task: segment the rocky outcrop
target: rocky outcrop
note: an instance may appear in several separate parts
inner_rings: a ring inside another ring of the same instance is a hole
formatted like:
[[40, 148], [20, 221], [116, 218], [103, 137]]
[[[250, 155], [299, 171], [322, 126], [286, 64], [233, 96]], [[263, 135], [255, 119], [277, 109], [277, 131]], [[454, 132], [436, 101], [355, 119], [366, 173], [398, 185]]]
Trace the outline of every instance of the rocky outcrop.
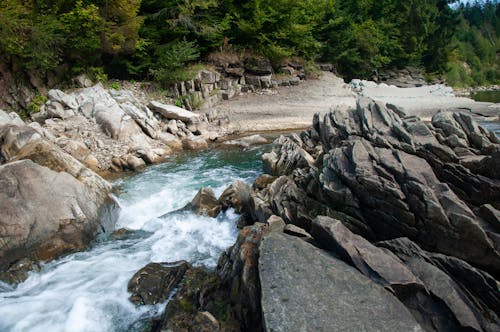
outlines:
[[4, 270], [17, 260], [27, 257], [34, 260], [49, 260], [62, 254], [83, 249], [94, 237], [98, 233], [104, 231], [110, 231], [113, 225], [102, 225], [100, 216], [101, 208], [105, 203], [107, 192], [102, 193], [101, 188], [92, 188], [65, 172], [58, 172], [37, 164], [28, 159], [9, 163], [0, 167], [0, 237], [0, 269]]
[[341, 331], [367, 330], [389, 331], [419, 331], [423, 330], [410, 313], [400, 302], [382, 287], [372, 282], [349, 265], [325, 252], [302, 240], [275, 231], [265, 237], [260, 246], [259, 271], [262, 297], [261, 302], [264, 331]]
[[[42, 127], [34, 125], [27, 126], [19, 119], [9, 116], [11, 120], [0, 123], [0, 211], [0, 271], [4, 271], [2, 279], [12, 282], [18, 282], [26, 278], [28, 269], [37, 265], [30, 261], [50, 260], [64, 254], [84, 249], [97, 234], [110, 232], [114, 226], [116, 205], [109, 195], [111, 185], [57, 145], [47, 140], [48, 134]], [[79, 154], [87, 152], [86, 147], [67, 141], [65, 147]], [[89, 153], [81, 157], [88, 161]], [[71, 100], [65, 100], [65, 104], [71, 104]], [[57, 98], [65, 97], [58, 93]]]
[[[260, 247], [251, 251], [258, 260], [260, 277], [257, 284], [262, 291], [261, 306], [266, 330], [298, 329], [302, 326], [327, 319], [318, 314], [334, 295], [323, 299], [323, 292], [337, 282], [309, 288], [316, 262], [322, 266], [320, 283], [324, 281], [324, 273], [334, 266], [332, 273], [345, 273], [338, 259], [355, 268], [348, 279], [355, 283], [361, 277], [371, 279], [370, 286], [381, 290], [384, 295], [375, 297], [405, 307], [411, 322], [428, 331], [455, 331], [459, 330], [496, 331], [498, 324], [498, 278], [500, 274], [498, 216], [500, 182], [497, 170], [500, 146], [496, 137], [476, 124], [469, 114], [460, 112], [441, 112], [435, 115], [431, 123], [425, 123], [414, 117], [408, 117], [396, 107], [361, 98], [355, 109], [338, 108], [321, 118], [315, 116], [311, 130], [278, 138], [272, 151], [263, 156], [264, 169], [269, 175], [256, 180], [250, 198], [251, 222], [264, 222], [264, 231], [253, 235], [253, 242], [261, 242]], [[241, 241], [231, 250], [243, 255], [254, 245], [246, 246]], [[268, 219], [272, 215], [280, 216], [287, 226], [272, 226]], [[348, 309], [349, 299], [340, 306], [351, 314], [360, 308]], [[370, 303], [370, 290], [364, 293], [363, 303]], [[306, 294], [313, 293], [318, 289], [324, 291], [308, 300]], [[270, 230], [272, 235], [267, 249], [265, 233]], [[245, 228], [242, 233], [246, 235], [260, 223]], [[319, 330], [324, 326], [319, 323], [310, 329]], [[340, 307], [336, 301], [327, 307], [332, 308]], [[326, 255], [318, 247], [326, 250], [335, 256]], [[332, 326], [343, 321], [337, 318]], [[295, 237], [282, 235], [282, 231]]]
[[131, 294], [130, 301], [139, 305], [152, 305], [164, 302], [183, 277], [189, 266], [188, 262], [182, 261], [181, 262], [169, 263], [150, 263], [135, 273], [128, 284], [128, 290]]
[[[100, 83], [90, 87], [82, 88], [70, 93], [50, 89], [47, 103], [41, 107], [40, 112], [31, 114], [34, 123], [32, 127], [47, 140], [57, 145], [86, 165], [97, 171], [104, 172], [110, 171], [119, 172], [129, 170], [137, 171], [147, 164], [159, 162], [173, 150], [185, 148], [190, 150], [208, 148], [208, 140], [215, 140], [221, 135], [225, 134], [217, 117], [210, 118], [204, 113], [195, 113], [172, 105], [168, 105], [155, 101], [139, 100], [131, 90], [105, 89]], [[3, 114], [0, 119], [4, 119]]]

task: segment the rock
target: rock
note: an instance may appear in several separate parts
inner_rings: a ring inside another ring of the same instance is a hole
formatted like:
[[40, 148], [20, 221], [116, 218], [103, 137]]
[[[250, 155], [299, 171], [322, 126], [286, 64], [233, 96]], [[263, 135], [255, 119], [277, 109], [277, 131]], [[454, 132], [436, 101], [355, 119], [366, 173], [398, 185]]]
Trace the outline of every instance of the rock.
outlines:
[[312, 237], [310, 234], [301, 228], [291, 224], [285, 225], [283, 232], [289, 235], [301, 238], [311, 239]]
[[245, 60], [244, 67], [246, 71], [247, 72], [251, 74], [262, 76], [263, 75], [268, 75], [272, 74], [273, 71], [272, 66], [270, 60], [264, 57], [253, 56], [251, 57], [250, 57]]
[[252, 331], [262, 331], [261, 318], [261, 306], [259, 290], [260, 288], [260, 283], [258, 271], [259, 259], [259, 247], [262, 236], [269, 226], [261, 223], [256, 223], [253, 225], [245, 227], [239, 232], [236, 243], [224, 253], [220, 256], [217, 268], [217, 273], [221, 277], [223, 285], [231, 290], [230, 299], [235, 312], [235, 316], [243, 330]]
[[155, 112], [160, 114], [167, 119], [180, 120], [184, 122], [189, 122], [197, 120], [200, 116], [198, 114], [191, 112], [179, 107], [172, 105], [166, 105], [152, 100], [148, 106]]
[[335, 252], [345, 261], [355, 267], [362, 273], [369, 278], [396, 293], [401, 293], [407, 296], [411, 293], [415, 293], [425, 288], [420, 281], [397, 257], [378, 248], [360, 236], [354, 234], [350, 231], [339, 221], [328, 217], [319, 216], [312, 222], [311, 234], [317, 242], [327, 249]]
[[142, 159], [132, 155], [130, 155], [126, 158], [127, 166], [128, 168], [133, 171], [137, 171], [143, 169], [146, 165], [146, 163]]
[[500, 212], [496, 209], [490, 204], [485, 204], [480, 207], [479, 212], [481, 217], [492, 226], [494, 230], [498, 233], [500, 233]]
[[181, 141], [182, 145], [185, 150], [199, 150], [206, 149], [208, 148], [208, 144], [206, 140], [203, 137], [199, 136], [191, 136]]
[[27, 126], [5, 126], [0, 128], [0, 150], [1, 154], [6, 161], [12, 160], [19, 152], [22, 148], [29, 144], [37, 141], [42, 140], [42, 136], [35, 130]]
[[201, 70], [199, 73], [200, 78], [202, 83], [205, 84], [214, 84], [218, 81], [217, 80], [219, 74], [218, 73], [207, 70]]
[[17, 113], [12, 112], [8, 114], [7, 113], [0, 109], [0, 128], [4, 126], [10, 125], [17, 126], [21, 126], [21, 127], [25, 125], [24, 121], [21, 119]]
[[247, 213], [249, 214], [251, 209], [250, 202], [250, 197], [252, 190], [250, 186], [243, 181], [237, 180], [231, 184], [228, 188], [226, 188], [219, 198], [218, 201], [222, 204], [222, 208], [225, 210], [229, 208], [234, 208], [235, 212], [240, 214]]
[[78, 104], [74, 96], [70, 95], [67, 94], [60, 90], [54, 89], [48, 91], [48, 97], [50, 101], [58, 103], [64, 107], [67, 107], [74, 110], [77, 110], [79, 105]]
[[177, 125], [177, 121], [175, 120], [170, 120], [168, 123], [167, 127], [167, 131], [172, 134], [175, 135], [178, 133], [179, 129]]
[[212, 189], [208, 187], [204, 187], [206, 188], [201, 188], [197, 194], [193, 199], [184, 209], [188, 209], [194, 212], [199, 215], [205, 215], [209, 216], [213, 218], [217, 217], [222, 208], [221, 204], [217, 199]]
[[92, 86], [93, 84], [92, 80], [90, 80], [85, 74], [81, 74], [77, 76], [73, 79], [73, 80], [78, 87], [81, 88], [88, 88]]
[[90, 154], [83, 160], [84, 165], [89, 168], [95, 172], [99, 170], [99, 162], [97, 158], [94, 155]]
[[163, 132], [161, 132], [157, 134], [157, 139], [161, 142], [168, 146], [170, 148], [174, 150], [181, 150], [183, 147], [182, 141], [176, 136], [173, 135], [169, 133]]
[[40, 266], [36, 263], [26, 258], [23, 258], [10, 266], [8, 270], [4, 272], [0, 272], [0, 280], [8, 284], [13, 285], [18, 284], [25, 281], [28, 277], [30, 271], [40, 271]]
[[264, 238], [260, 245], [259, 272], [261, 283], [261, 297], [263, 321], [266, 331], [352, 331], [356, 330], [403, 331], [422, 331], [422, 329], [405, 307], [392, 295], [382, 287], [372, 282], [355, 269], [300, 239], [279, 233], [272, 233]]
[[58, 147], [43, 140], [38, 140], [25, 145], [18, 153], [13, 160], [18, 160], [29, 159], [41, 166], [47, 167], [56, 172], [65, 172], [69, 174], [79, 181], [86, 185], [93, 194], [91, 199], [96, 202], [101, 202], [107, 199], [108, 193], [111, 189], [111, 185], [99, 176], [87, 168], [72, 156], [64, 152]]
[[399, 257], [424, 284], [434, 301], [431, 308], [424, 303], [417, 304], [427, 322], [426, 326], [430, 326], [429, 330], [442, 330], [455, 331], [459, 330], [492, 331], [498, 330], [499, 318], [498, 320], [500, 300], [497, 295], [500, 289], [497, 282], [488, 274], [476, 269], [465, 262], [455, 258], [442, 255], [425, 252], [407, 238], [402, 238], [378, 243], [381, 246], [390, 250]]
[[150, 263], [135, 273], [128, 283], [128, 290], [131, 294], [130, 301], [138, 305], [152, 305], [164, 302], [183, 277], [189, 266], [188, 262], [183, 261], [172, 263]]
[[125, 114], [125, 112], [117, 105], [111, 108], [101, 104], [95, 104], [95, 117], [96, 121], [101, 127], [104, 133], [110, 137], [119, 140], [126, 139], [132, 136], [142, 133], [142, 131], [131, 117]]
[[276, 177], [268, 174], [263, 174], [256, 179], [253, 184], [254, 189], [261, 190], [267, 188], [267, 186], [276, 180]]
[[269, 217], [267, 221], [268, 229], [269, 232], [283, 232], [285, 227], [285, 223], [283, 219], [281, 217], [274, 215], [273, 215]]
[[[302, 147], [302, 140], [297, 136], [286, 137], [281, 135], [274, 143], [274, 147], [272, 152], [263, 154], [262, 158], [263, 162], [263, 172], [272, 175], [287, 175], [296, 168], [307, 167], [314, 166], [315, 159]], [[279, 154], [275, 152], [279, 150]]]
[[230, 145], [244, 147], [248, 147], [252, 145], [265, 144], [267, 143], [267, 139], [266, 139], [259, 135], [251, 135], [253, 136], [248, 136], [240, 138], [236, 140], [232, 140], [226, 141], [222, 144], [226, 145]]
[[219, 331], [220, 329], [220, 324], [210, 312], [204, 311], [202, 312], [198, 312], [195, 317], [194, 320], [194, 326], [196, 327], [196, 331], [202, 332], [206, 332]]
[[167, 304], [164, 316], [159, 324], [162, 330], [171, 331], [204, 331], [208, 332], [217, 331], [241, 331], [241, 323], [236, 321], [236, 314], [235, 309], [230, 302], [230, 290], [222, 284], [221, 280], [217, 275], [208, 272], [200, 268], [191, 268], [186, 271], [183, 279], [180, 283], [174, 297]]
[[143, 131], [145, 133], [150, 137], [156, 139], [157, 133], [160, 129], [160, 123], [153, 115], [144, 105], [144, 108], [149, 112], [144, 112], [128, 101], [124, 103], [120, 104], [120, 106], [128, 116], [135, 120], [135, 121]]
[[13, 262], [26, 257], [35, 260], [49, 260], [63, 254], [83, 249], [100, 231], [108, 231], [113, 225], [101, 224], [100, 212], [107, 199], [108, 192], [101, 188], [93, 188], [86, 185], [65, 172], [57, 172], [36, 164], [30, 160], [23, 160], [9, 163], [0, 167], [0, 237], [0, 271], [8, 268]]

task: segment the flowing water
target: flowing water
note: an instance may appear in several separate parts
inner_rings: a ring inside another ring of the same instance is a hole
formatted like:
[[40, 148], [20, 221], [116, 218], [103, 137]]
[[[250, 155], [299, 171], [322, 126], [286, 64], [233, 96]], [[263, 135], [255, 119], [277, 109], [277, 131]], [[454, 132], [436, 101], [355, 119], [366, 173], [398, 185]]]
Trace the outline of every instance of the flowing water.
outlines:
[[132, 230], [124, 236], [95, 243], [88, 251], [72, 254], [44, 265], [40, 273], [32, 273], [26, 281], [13, 289], [4, 284], [0, 284], [0, 331], [88, 331], [92, 332], [107, 331], [138, 331], [141, 327], [141, 322], [161, 313], [165, 305], [136, 307], [128, 301], [127, 283], [135, 272], [150, 262], [168, 262], [186, 260], [197, 266], [213, 269], [221, 252], [234, 243], [237, 235], [235, 221], [239, 217], [229, 210], [216, 219], [197, 216], [190, 212], [176, 212], [165, 215], [182, 207], [192, 199], [201, 187], [210, 186], [218, 196], [232, 182], [237, 179], [252, 182], [261, 171], [260, 157], [265, 146], [248, 151], [234, 150], [214, 150], [197, 154], [181, 156], [164, 164], [154, 166], [139, 174], [116, 182], [122, 193], [117, 197], [122, 209], [116, 227]]

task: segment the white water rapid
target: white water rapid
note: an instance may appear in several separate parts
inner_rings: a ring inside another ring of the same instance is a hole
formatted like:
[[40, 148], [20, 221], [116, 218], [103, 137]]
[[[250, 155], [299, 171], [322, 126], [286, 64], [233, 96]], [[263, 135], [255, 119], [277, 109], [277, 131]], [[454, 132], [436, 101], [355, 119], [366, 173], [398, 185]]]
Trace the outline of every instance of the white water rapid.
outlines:
[[213, 151], [179, 157], [164, 164], [151, 167], [145, 171], [132, 177], [116, 182], [121, 191], [118, 200], [122, 207], [116, 229], [125, 228], [133, 231], [95, 244], [89, 250], [69, 255], [44, 265], [39, 273], [32, 272], [27, 280], [14, 288], [0, 283], [0, 331], [84, 332], [117, 331], [141, 331], [142, 321], [160, 313], [165, 305], [137, 307], [128, 301], [127, 283], [135, 272], [150, 262], [168, 262], [186, 260], [197, 266], [215, 268], [220, 253], [234, 243], [237, 233], [235, 222], [238, 216], [230, 211], [216, 219], [197, 216], [192, 213], [174, 213], [161, 218], [166, 213], [179, 209], [192, 199], [201, 187], [211, 186], [218, 196], [233, 180], [239, 179], [250, 182], [260, 173], [261, 148], [251, 151]]

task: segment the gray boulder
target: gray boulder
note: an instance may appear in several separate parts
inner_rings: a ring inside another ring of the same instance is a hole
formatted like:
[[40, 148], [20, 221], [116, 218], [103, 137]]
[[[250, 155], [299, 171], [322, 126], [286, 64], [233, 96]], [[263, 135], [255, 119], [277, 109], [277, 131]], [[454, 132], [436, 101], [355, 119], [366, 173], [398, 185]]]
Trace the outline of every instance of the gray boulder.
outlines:
[[259, 271], [261, 287], [261, 299], [264, 330], [269, 331], [417, 331], [423, 331], [408, 310], [394, 296], [379, 285], [371, 281], [352, 267], [300, 239], [274, 232], [264, 238], [260, 246]]
[[0, 166], [0, 236], [0, 269], [4, 270], [15, 261], [26, 257], [36, 260], [50, 260], [59, 255], [83, 249], [93, 239], [95, 235], [103, 230], [108, 230], [113, 226], [101, 224], [100, 212], [107, 199], [107, 192], [100, 188], [90, 187], [79, 181], [66, 172], [57, 172], [45, 167], [36, 164], [30, 160], [21, 160]]
[[155, 101], [151, 101], [148, 106], [151, 110], [160, 114], [167, 119], [180, 120], [184, 122], [189, 122], [196, 121], [199, 117], [199, 115], [179, 107], [172, 105], [168, 105]]

